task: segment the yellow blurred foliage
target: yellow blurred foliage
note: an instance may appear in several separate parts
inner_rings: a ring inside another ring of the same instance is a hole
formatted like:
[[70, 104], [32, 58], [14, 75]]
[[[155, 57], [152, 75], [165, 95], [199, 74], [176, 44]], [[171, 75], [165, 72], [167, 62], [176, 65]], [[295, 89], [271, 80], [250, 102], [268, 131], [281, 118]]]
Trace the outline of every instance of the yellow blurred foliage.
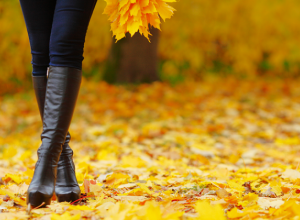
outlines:
[[[193, 77], [201, 72], [209, 70], [217, 66], [228, 68], [238, 75], [255, 75], [259, 74], [263, 71], [267, 72], [270, 70], [273, 75], [297, 74], [299, 70], [300, 52], [300, 45], [298, 41], [298, 36], [300, 31], [299, 18], [300, 1], [294, 0], [266, 0], [262, 1], [258, 0], [231, 0], [227, 1], [217, 0], [205, 1], [207, 0], [192, 0], [188, 1], [178, 1], [175, 6], [177, 10], [173, 17], [167, 22], [163, 24], [159, 50], [160, 58], [167, 60], [174, 60], [177, 66], [184, 66], [187, 62], [189, 70], [184, 73]], [[169, 68], [169, 63], [165, 63], [168, 67], [163, 68]]]
[[82, 199], [77, 203], [57, 202], [53, 200], [47, 208], [31, 210], [32, 217], [25, 215], [26, 203], [26, 192], [32, 179], [36, 161], [38, 160], [36, 151], [41, 143], [42, 124], [34, 96], [34, 91], [14, 94], [1, 100], [0, 125], [0, 219], [54, 219], [153, 220], [205, 220], [288, 219], [299, 220], [300, 212], [299, 196], [300, 192], [300, 175], [299, 166], [300, 144], [299, 113], [300, 93], [299, 80], [286, 80], [256, 78], [252, 80], [240, 80], [229, 78], [205, 79], [201, 82], [184, 82], [175, 86], [160, 82], [148, 85], [128, 86], [119, 86], [83, 79], [84, 87], [80, 93], [76, 110], [70, 129], [72, 137], [71, 146], [74, 152], [74, 162], [76, 166], [76, 176], [82, 193]]
[[[237, 75], [255, 76], [264, 73], [280, 76], [295, 75], [299, 72], [300, 54], [300, 45], [298, 41], [298, 36], [300, 32], [300, 26], [298, 22], [300, 18], [300, 2], [296, 0], [254, 0], [250, 1], [236, 0], [223, 1], [219, 0], [190, 0], [171, 3], [177, 10], [173, 17], [166, 23], [162, 23], [159, 48], [159, 57], [162, 62], [161, 71], [167, 78], [180, 75], [191, 78], [197, 78], [201, 73], [209, 71], [228, 71]], [[31, 67], [30, 63], [31, 57], [27, 33], [19, 2], [15, 0], [5, 0], [0, 2], [0, 84], [3, 85], [0, 90], [0, 94], [9, 91], [14, 91], [29, 84]], [[83, 67], [86, 72], [94, 71], [99, 65], [105, 61], [112, 43], [112, 34], [107, 15], [102, 14], [106, 5], [105, 1], [98, 1], [88, 30], [85, 48]]]

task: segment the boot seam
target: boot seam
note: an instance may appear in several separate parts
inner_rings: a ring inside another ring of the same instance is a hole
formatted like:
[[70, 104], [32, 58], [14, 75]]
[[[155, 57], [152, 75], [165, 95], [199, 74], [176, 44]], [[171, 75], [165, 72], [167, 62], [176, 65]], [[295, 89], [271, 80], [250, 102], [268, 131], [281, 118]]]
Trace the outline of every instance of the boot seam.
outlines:
[[43, 156], [42, 154], [41, 156], [39, 156], [38, 160], [35, 167], [35, 171], [37, 169]]
[[69, 162], [71, 166], [74, 173], [75, 175], [75, 167], [72, 156], [68, 156]]
[[[52, 173], [56, 184], [56, 182], [55, 169], [53, 165], [53, 159], [51, 159], [51, 163]], [[57, 167], [56, 168], [57, 170]], [[54, 183], [54, 185], [55, 185], [55, 184]]]

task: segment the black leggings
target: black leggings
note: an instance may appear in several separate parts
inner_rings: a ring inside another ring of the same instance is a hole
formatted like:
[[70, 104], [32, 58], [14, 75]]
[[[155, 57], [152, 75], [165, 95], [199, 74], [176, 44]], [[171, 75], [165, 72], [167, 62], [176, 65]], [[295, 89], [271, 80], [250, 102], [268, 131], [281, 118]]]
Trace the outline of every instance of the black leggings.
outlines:
[[30, 42], [32, 57], [33, 75], [36, 76], [46, 75], [48, 66], [60, 66], [77, 68], [81, 70], [83, 58], [83, 50], [87, 28], [97, 0], [20, 0], [20, 2], [28, 32]]

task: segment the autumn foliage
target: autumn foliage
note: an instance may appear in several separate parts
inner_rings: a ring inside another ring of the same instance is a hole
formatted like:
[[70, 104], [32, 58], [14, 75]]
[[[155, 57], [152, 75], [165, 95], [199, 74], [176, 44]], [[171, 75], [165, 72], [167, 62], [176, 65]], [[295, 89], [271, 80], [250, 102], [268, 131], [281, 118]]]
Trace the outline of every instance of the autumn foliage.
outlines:
[[[280, 76], [293, 76], [299, 74], [300, 46], [298, 38], [300, 30], [299, 19], [300, 2], [296, 0], [283, 1], [279, 0], [255, 0], [251, 1], [235, 0], [226, 1], [220, 0], [209, 1], [205, 0], [192, 0], [186, 1], [182, 0], [174, 3], [170, 2], [167, 4], [177, 9], [174, 15], [161, 24], [161, 30], [159, 48], [160, 67], [159, 71], [163, 80], [179, 80], [185, 78], [196, 78], [209, 72], [215, 72], [223, 74], [233, 74], [239, 76], [248, 77], [265, 74]], [[1, 94], [5, 91], [12, 91], [30, 84], [31, 60], [28, 39], [18, 0], [2, 0], [0, 4], [0, 73]], [[112, 41], [111, 22], [108, 15], [102, 13], [107, 5], [105, 1], [98, 1], [89, 28], [86, 41], [83, 68], [86, 74], [101, 75]]]
[[[77, 178], [81, 188], [83, 199], [76, 203], [56, 203], [54, 197], [51, 205], [45, 209], [36, 209], [31, 211], [31, 219], [56, 219], [153, 220], [194, 220], [257, 219], [298, 219], [300, 215], [299, 196], [300, 192], [299, 151], [300, 142], [299, 115], [300, 90], [298, 81], [259, 80], [247, 81], [228, 80], [206, 80], [201, 83], [188, 82], [172, 87], [164, 83], [157, 83], [132, 87], [120, 87], [84, 81], [74, 118], [70, 130], [72, 138], [70, 144], [74, 151]], [[25, 193], [32, 177], [35, 163], [37, 159], [36, 151], [41, 142], [40, 137], [42, 126], [33, 91], [0, 99], [0, 219], [29, 219], [26, 214]]]
[[164, 20], [171, 17], [175, 9], [167, 4], [166, 2], [175, 2], [176, 0], [118, 0], [106, 0], [107, 4], [104, 13], [109, 15], [109, 19], [111, 22], [111, 29], [117, 40], [119, 40], [125, 37], [126, 32], [128, 32], [133, 36], [137, 31], [144, 36], [149, 40], [149, 26], [150, 25], [160, 30], [160, 17]]

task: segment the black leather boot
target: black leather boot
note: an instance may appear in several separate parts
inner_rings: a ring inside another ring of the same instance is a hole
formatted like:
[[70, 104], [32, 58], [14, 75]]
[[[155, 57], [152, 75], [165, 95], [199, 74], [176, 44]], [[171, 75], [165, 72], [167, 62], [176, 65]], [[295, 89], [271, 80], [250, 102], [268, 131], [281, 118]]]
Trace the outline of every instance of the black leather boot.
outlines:
[[[80, 188], [77, 181], [75, 173], [75, 166], [73, 160], [73, 150], [70, 148], [69, 143], [71, 139], [70, 133], [68, 132], [64, 143], [62, 147], [62, 151], [57, 167], [57, 178], [55, 188], [55, 192], [58, 202], [71, 202], [80, 199]], [[41, 116], [42, 121], [43, 119], [44, 107], [46, 90], [47, 84], [47, 76], [32, 76], [33, 85], [39, 109]]]
[[64, 144], [71, 121], [81, 83], [81, 71], [75, 68], [63, 67], [56, 67], [50, 66], [46, 92], [43, 119], [43, 131], [41, 136], [42, 140], [42, 143], [38, 150], [38, 160], [35, 167], [34, 175], [27, 192], [27, 205], [29, 202], [33, 208], [38, 206], [43, 207], [50, 204], [53, 195], [57, 177], [57, 167], [61, 152], [62, 152], [62, 145]]
[[65, 141], [65, 145], [63, 146], [63, 150], [60, 156], [60, 159], [58, 163], [57, 172], [57, 178], [55, 188], [55, 194], [58, 202], [71, 202], [75, 201], [79, 199], [81, 194], [79, 185], [78, 184], [75, 173], [75, 166], [73, 160], [73, 151]]

